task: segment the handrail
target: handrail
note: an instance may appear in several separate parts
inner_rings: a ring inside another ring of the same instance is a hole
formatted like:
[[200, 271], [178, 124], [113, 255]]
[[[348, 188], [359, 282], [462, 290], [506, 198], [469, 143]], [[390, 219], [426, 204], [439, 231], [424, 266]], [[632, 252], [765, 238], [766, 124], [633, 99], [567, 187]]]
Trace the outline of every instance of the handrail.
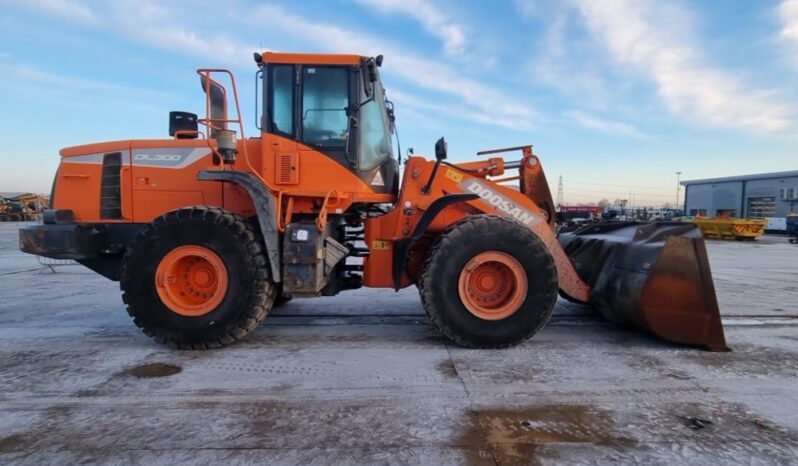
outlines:
[[333, 196], [333, 193], [335, 193], [334, 197], [337, 201], [333, 204], [329, 205], [334, 206], [338, 204], [338, 199], [341, 197], [339, 192], [335, 188], [331, 188], [328, 192], [324, 198], [323, 202], [320, 208], [319, 214], [316, 221], [317, 227], [320, 232], [323, 232], [327, 222], [327, 211], [328, 203]]
[[[249, 157], [244, 130], [244, 128], [236, 82], [234, 74], [230, 70], [219, 68], [199, 68], [196, 73], [206, 78], [206, 118], [197, 121], [205, 125], [209, 137], [210, 135], [210, 129], [222, 129], [213, 127], [212, 122], [237, 123], [240, 130], [240, 136], [243, 158], [249, 171], [272, 192], [281, 192], [266, 181], [263, 177], [253, 166]], [[211, 78], [211, 73], [223, 73], [229, 76], [233, 92], [236, 110], [237, 119], [226, 118], [222, 119], [212, 117], [210, 113], [210, 88], [211, 82], [218, 84], [224, 93], [224, 112], [227, 117], [227, 93], [225, 87], [220, 83]]]

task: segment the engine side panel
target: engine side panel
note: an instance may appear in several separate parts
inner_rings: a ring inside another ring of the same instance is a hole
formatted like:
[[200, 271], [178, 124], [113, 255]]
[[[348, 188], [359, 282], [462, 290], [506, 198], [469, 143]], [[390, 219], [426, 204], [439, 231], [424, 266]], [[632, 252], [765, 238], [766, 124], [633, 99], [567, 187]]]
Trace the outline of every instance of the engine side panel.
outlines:
[[[119, 186], [120, 194], [129, 191], [131, 186], [130, 169], [130, 141], [116, 141], [64, 149], [61, 152], [62, 159], [55, 180], [53, 194], [53, 209], [68, 209], [73, 210], [76, 222], [101, 222], [101, 197], [103, 181], [103, 164], [106, 154], [119, 154], [122, 164], [119, 170]], [[121, 195], [121, 218], [102, 220], [110, 223], [131, 221], [133, 213], [131, 196]]]

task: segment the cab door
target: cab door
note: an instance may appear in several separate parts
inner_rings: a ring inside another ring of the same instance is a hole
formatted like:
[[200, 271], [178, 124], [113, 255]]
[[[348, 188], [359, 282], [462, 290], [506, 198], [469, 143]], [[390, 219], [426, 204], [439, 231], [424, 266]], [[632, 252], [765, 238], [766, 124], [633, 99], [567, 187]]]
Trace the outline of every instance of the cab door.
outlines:
[[[328, 184], [330, 188], [335, 187], [335, 177], [340, 183], [341, 175], [335, 176], [335, 172], [347, 171], [349, 175], [357, 175], [356, 163], [357, 153], [356, 131], [352, 131], [352, 122], [349, 116], [352, 107], [353, 83], [351, 66], [317, 65], [303, 65], [298, 67], [299, 79], [299, 94], [297, 100], [297, 123], [299, 156], [311, 172], [326, 175], [317, 179], [316, 184]], [[330, 159], [339, 166], [331, 173], [329, 166]], [[325, 156], [328, 160], [322, 160], [319, 155]]]
[[296, 114], [295, 109], [296, 105], [298, 82], [296, 78], [296, 66], [292, 64], [270, 64], [264, 77], [266, 81], [266, 98], [264, 125], [264, 144], [265, 162], [267, 174], [276, 185], [287, 186], [294, 186], [300, 184], [300, 163], [296, 140], [297, 136]]

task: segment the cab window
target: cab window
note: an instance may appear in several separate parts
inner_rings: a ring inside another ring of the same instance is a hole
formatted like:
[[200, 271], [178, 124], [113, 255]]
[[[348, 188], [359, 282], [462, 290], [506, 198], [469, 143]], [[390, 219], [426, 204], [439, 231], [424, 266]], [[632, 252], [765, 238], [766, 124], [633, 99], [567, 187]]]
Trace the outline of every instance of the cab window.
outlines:
[[286, 135], [292, 137], [294, 133], [294, 69], [293, 65], [273, 65], [269, 67], [271, 85], [273, 90], [271, 99], [268, 100], [269, 106], [268, 110], [270, 117], [270, 130], [275, 133]]
[[360, 155], [359, 166], [360, 170], [369, 170], [378, 165], [387, 158], [391, 156], [392, 148], [390, 137], [390, 124], [385, 109], [385, 97], [379, 82], [375, 82], [373, 88], [373, 98], [368, 100], [360, 109], [359, 127], [360, 131], [359, 135]]
[[347, 114], [347, 110], [350, 104], [349, 99], [349, 75], [347, 68], [337, 67], [304, 67], [302, 72], [303, 76], [302, 85], [302, 111], [301, 115], [302, 133], [302, 142], [317, 147], [324, 147], [345, 148], [348, 135], [349, 120]]

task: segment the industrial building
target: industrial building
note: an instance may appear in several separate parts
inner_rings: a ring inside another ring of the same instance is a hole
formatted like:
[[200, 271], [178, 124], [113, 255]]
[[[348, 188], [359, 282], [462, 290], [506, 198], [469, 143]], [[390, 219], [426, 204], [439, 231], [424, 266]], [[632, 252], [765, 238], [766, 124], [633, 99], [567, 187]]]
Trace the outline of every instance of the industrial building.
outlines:
[[770, 220], [769, 229], [784, 229], [783, 225], [785, 217], [798, 209], [798, 171], [786, 171], [782, 172], [682, 181], [681, 183], [685, 188], [685, 196], [684, 205], [686, 214], [693, 216], [697, 215], [713, 217], [726, 215], [739, 218], [764, 218]]

